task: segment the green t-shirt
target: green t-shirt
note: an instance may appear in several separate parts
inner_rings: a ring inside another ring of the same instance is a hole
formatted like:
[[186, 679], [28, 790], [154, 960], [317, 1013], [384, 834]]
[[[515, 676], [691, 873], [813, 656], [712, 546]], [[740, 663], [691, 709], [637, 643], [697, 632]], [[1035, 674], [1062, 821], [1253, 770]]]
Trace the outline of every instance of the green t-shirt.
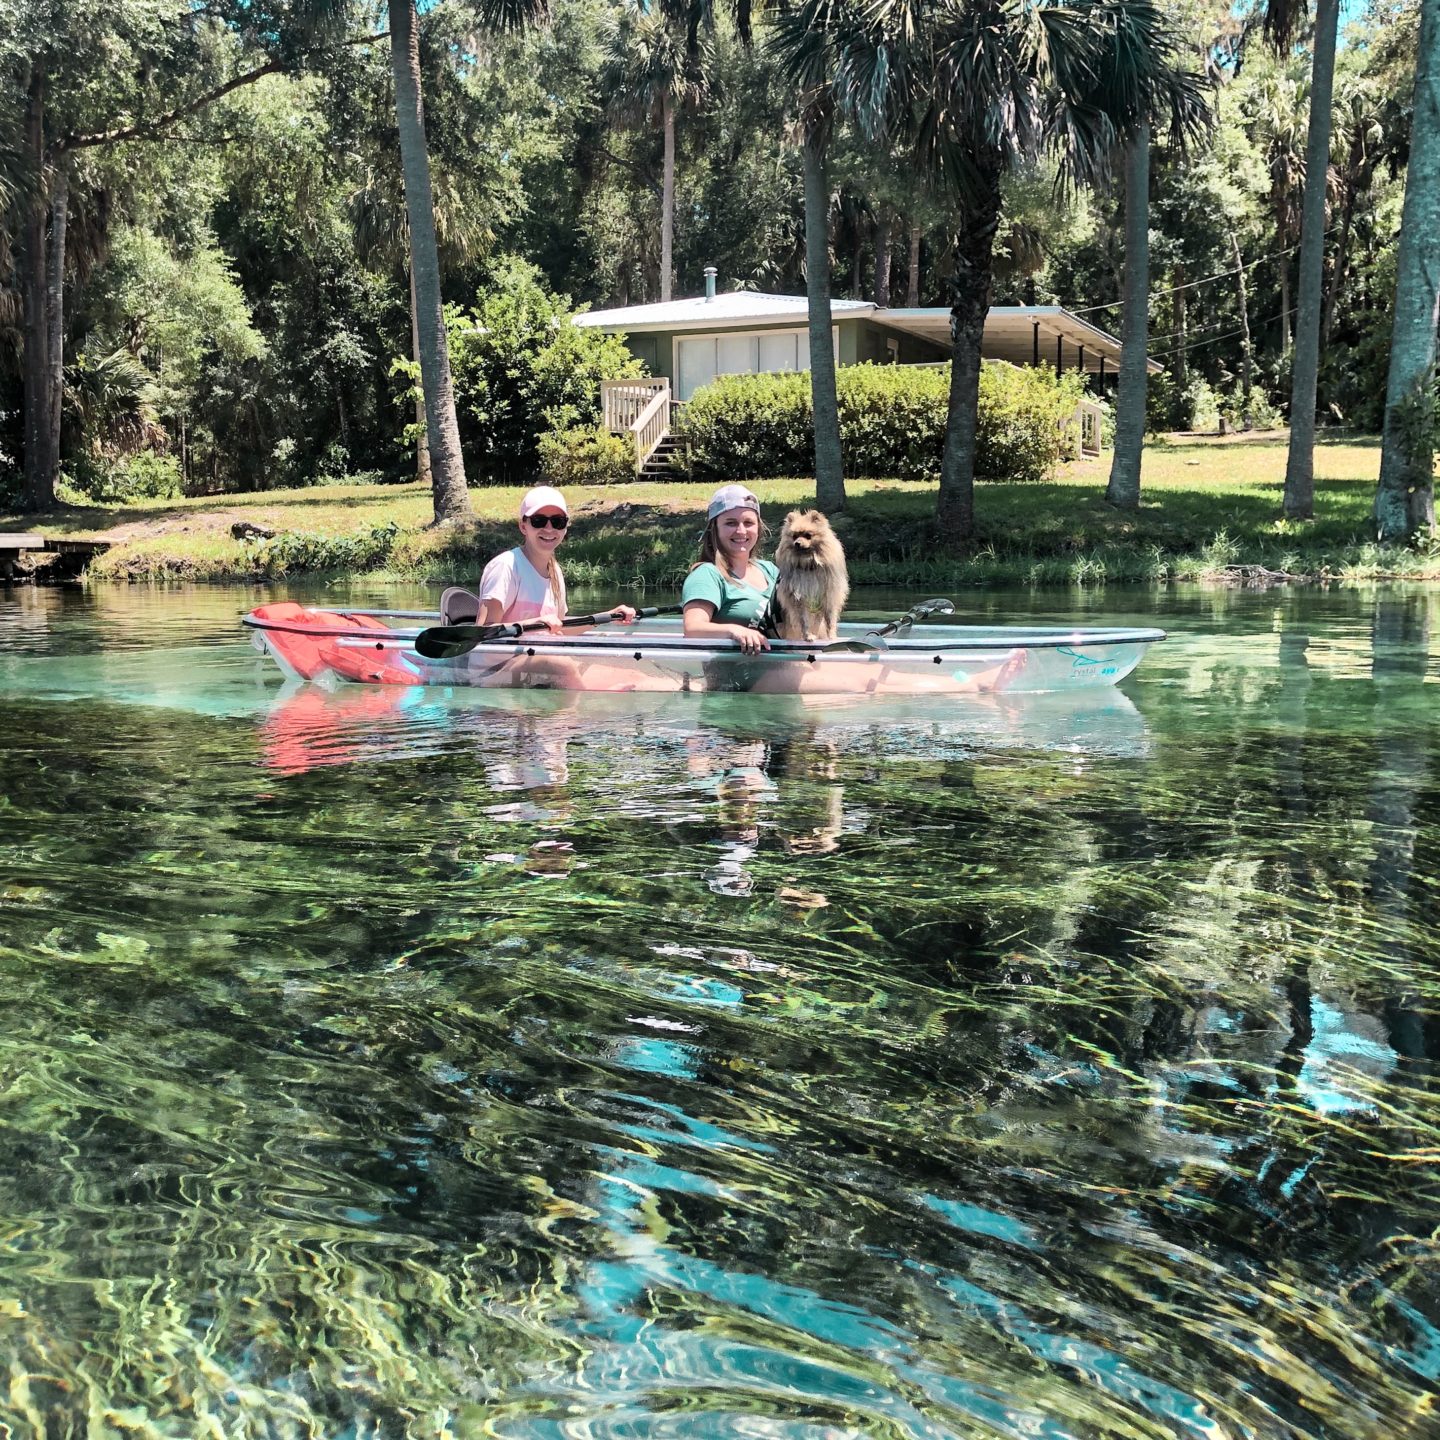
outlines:
[[778, 576], [778, 569], [772, 561], [760, 560], [755, 562], [764, 574], [767, 582], [763, 590], [758, 590], [731, 578], [712, 563], [702, 563], [689, 572], [682, 591], [682, 606], [695, 601], [707, 602], [715, 606], [714, 620], [723, 623], [749, 624], [760, 619]]

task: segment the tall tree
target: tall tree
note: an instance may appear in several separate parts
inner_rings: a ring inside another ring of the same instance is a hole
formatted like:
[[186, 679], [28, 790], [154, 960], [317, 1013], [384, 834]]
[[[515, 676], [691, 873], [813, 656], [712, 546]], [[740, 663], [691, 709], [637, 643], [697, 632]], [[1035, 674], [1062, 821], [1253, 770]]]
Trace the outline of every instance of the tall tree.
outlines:
[[1308, 96], [1308, 78], [1298, 78], [1287, 65], [1267, 74], [1253, 96], [1255, 140], [1262, 148], [1269, 176], [1270, 207], [1274, 223], [1274, 255], [1280, 295], [1279, 325], [1282, 355], [1288, 357], [1292, 345], [1293, 313], [1291, 275], [1294, 263], [1293, 250], [1301, 229], [1301, 207], [1306, 169], [1304, 130]]
[[[1291, 372], [1290, 433], [1282, 512], [1289, 519], [1312, 519], [1314, 511], [1314, 454], [1320, 335], [1323, 301], [1323, 256], [1339, 0], [1316, 0], [1310, 103], [1293, 353]], [[1276, 0], [1266, 15], [1273, 35], [1287, 37], [1291, 12], [1288, 0]]]
[[962, 7], [913, 5], [906, 0], [887, 0], [868, 11], [870, 32], [847, 43], [843, 98], [874, 134], [894, 123], [898, 105], [914, 125], [922, 160], [959, 204], [951, 288], [951, 381], [936, 519], [943, 542], [955, 544], [972, 534], [981, 340], [993, 286], [995, 242], [1003, 210], [1002, 181], [1007, 174], [1047, 152], [1057, 155], [1064, 184], [1104, 175], [1118, 139], [1159, 118], [1180, 138], [1194, 134], [1207, 114], [1201, 82], [1179, 59], [1177, 35], [1152, 0], [1081, 0], [1076, 4], [1029, 3], [1016, 8], [999, 0], [974, 0]]
[[1125, 200], [1125, 245], [1122, 298], [1121, 351], [1116, 403], [1115, 435], [1111, 469], [1106, 492], [1107, 503], [1125, 510], [1139, 507], [1142, 457], [1146, 422], [1146, 397], [1148, 368], [1150, 127], [1142, 122], [1126, 140], [1124, 170]]
[[1106, 501], [1119, 509], [1139, 507], [1148, 379], [1149, 238], [1149, 198], [1152, 127], [1166, 125], [1172, 145], [1183, 151], [1211, 120], [1198, 77], [1181, 59], [1181, 36], [1153, 9], [1130, 25], [1118, 25], [1105, 51], [1109, 70], [1105, 93], [1114, 97], [1105, 112], [1114, 117], [1125, 148], [1125, 240], [1121, 353], [1116, 400], [1116, 430]]
[[660, 301], [671, 300], [674, 277], [674, 246], [677, 115], [702, 104], [708, 89], [705, 47], [699, 38], [692, 52], [685, 37], [665, 14], [647, 9], [637, 0], [619, 12], [608, 40], [606, 61], [601, 71], [601, 85], [608, 94], [612, 112], [632, 124], [659, 124], [662, 132], [663, 153], [662, 164]]
[[1375, 508], [1379, 538], [1400, 542], [1420, 531], [1434, 534], [1433, 470], [1438, 417], [1435, 378], [1437, 325], [1440, 321], [1440, 0], [1422, 0], [1410, 148], [1401, 225], [1380, 473]]
[[425, 137], [415, 0], [388, 0], [396, 111], [406, 201], [413, 306], [426, 419], [426, 441], [430, 462], [434, 521], [438, 524], [464, 519], [472, 513], [464, 471], [444, 321], [440, 269], [428, 151]]
[[[63, 380], [64, 297], [71, 157], [81, 151], [166, 139], [230, 94], [269, 75], [300, 66], [310, 55], [341, 37], [346, 17], [343, 0], [218, 0], [198, 10], [177, 0], [173, 14], [146, 0], [121, 0], [106, 6], [61, 6], [38, 0], [19, 0], [0, 39], [0, 73], [23, 100], [15, 143], [17, 184], [0, 228], [14, 228], [20, 238], [18, 271], [24, 318], [25, 474], [21, 507], [37, 511], [54, 505], [59, 463], [60, 386]], [[134, 64], [97, 66], [94, 56], [111, 52], [131, 55]]]
[[853, 18], [832, 0], [804, 0], [799, 6], [783, 8], [776, 16], [770, 44], [795, 92], [804, 186], [806, 283], [817, 502], [823, 510], [833, 514], [844, 509], [845, 493], [835, 374], [829, 236], [831, 198], [827, 155], [839, 119], [834, 91], [837, 46]]

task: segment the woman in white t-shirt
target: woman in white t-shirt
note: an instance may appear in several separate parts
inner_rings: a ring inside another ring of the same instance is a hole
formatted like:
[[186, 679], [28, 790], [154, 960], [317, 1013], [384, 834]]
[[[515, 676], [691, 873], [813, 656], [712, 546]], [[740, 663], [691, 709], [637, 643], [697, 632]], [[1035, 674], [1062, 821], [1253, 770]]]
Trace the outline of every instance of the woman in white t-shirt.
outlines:
[[[521, 544], [493, 558], [485, 567], [478, 590], [479, 610], [475, 622], [483, 626], [544, 619], [552, 632], [559, 633], [567, 611], [565, 580], [555, 554], [565, 537], [569, 519], [568, 505], [559, 491], [547, 485], [530, 489], [522, 499], [519, 514]], [[627, 624], [636, 617], [632, 607], [619, 606], [614, 613]]]

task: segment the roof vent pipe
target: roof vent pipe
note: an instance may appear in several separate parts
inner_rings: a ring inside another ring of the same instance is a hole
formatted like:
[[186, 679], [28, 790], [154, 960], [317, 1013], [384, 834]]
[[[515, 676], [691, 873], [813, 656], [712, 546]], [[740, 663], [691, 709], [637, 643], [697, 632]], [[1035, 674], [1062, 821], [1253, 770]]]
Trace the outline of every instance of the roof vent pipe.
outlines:
[[705, 286], [705, 301], [712, 301], [716, 294], [716, 286], [717, 268], [712, 265], [704, 268]]

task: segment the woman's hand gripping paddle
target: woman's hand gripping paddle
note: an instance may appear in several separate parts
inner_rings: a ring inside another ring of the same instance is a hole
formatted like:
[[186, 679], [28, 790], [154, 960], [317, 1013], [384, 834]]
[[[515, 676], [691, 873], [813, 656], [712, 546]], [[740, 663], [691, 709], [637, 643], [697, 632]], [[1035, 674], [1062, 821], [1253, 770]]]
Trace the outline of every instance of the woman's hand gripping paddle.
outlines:
[[[547, 620], [538, 618], [528, 621], [484, 626], [464, 624], [426, 628], [415, 638], [414, 649], [423, 657], [436, 660], [458, 658], [482, 643], [516, 637], [523, 633], [550, 628]], [[620, 612], [616, 610], [566, 618], [562, 623], [564, 627], [582, 627], [620, 619]], [[658, 615], [680, 613], [680, 606], [642, 608], [634, 615], [637, 620], [650, 618]]]

